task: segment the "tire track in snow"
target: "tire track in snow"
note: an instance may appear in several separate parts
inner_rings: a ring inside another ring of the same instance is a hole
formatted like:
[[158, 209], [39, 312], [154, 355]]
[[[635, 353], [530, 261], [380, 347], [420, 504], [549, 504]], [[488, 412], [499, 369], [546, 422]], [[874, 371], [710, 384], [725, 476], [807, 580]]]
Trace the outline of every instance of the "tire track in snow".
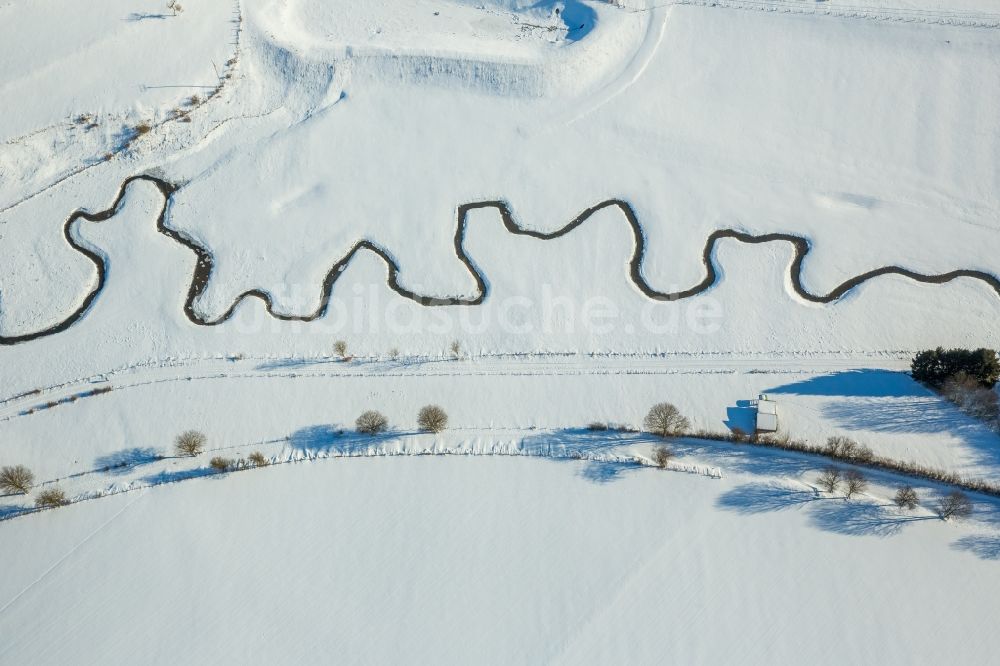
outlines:
[[387, 286], [397, 294], [424, 306], [475, 306], [483, 303], [490, 292], [487, 280], [464, 248], [469, 213], [474, 210], [492, 208], [498, 213], [505, 228], [512, 235], [549, 241], [569, 234], [605, 208], [617, 208], [629, 225], [633, 238], [634, 248], [628, 267], [630, 279], [645, 296], [655, 301], [675, 301], [700, 295], [716, 285], [719, 275], [713, 259], [717, 242], [726, 238], [749, 244], [784, 242], [793, 246], [794, 255], [789, 267], [789, 279], [795, 294], [807, 302], [825, 304], [835, 302], [857, 286], [882, 275], [897, 275], [924, 284], [943, 284], [961, 278], [970, 278], [984, 282], [1000, 296], [1000, 278], [986, 271], [961, 269], [938, 274], [925, 274], [897, 265], [884, 266], [850, 278], [826, 294], [809, 292], [802, 284], [802, 265], [811, 248], [807, 238], [787, 233], [752, 234], [732, 229], [719, 229], [708, 236], [702, 254], [705, 276], [699, 283], [687, 289], [670, 292], [659, 291], [648, 283], [642, 273], [646, 242], [637, 214], [629, 203], [621, 199], [608, 199], [586, 209], [564, 226], [548, 233], [520, 226], [506, 201], [494, 200], [466, 203], [458, 206], [453, 250], [475, 280], [477, 295], [469, 297], [444, 297], [420, 295], [399, 283], [400, 266], [387, 250], [365, 238], [359, 241], [331, 267], [321, 285], [320, 306], [313, 312], [301, 315], [275, 312], [270, 292], [255, 288], [239, 294], [229, 308], [217, 318], [208, 319], [197, 312], [195, 303], [206, 289], [214, 267], [214, 258], [209, 249], [187, 234], [167, 226], [166, 220], [173, 194], [183, 187], [152, 175], [143, 174], [130, 177], [123, 182], [111, 207], [95, 213], [80, 209], [71, 214], [63, 228], [63, 235], [68, 244], [93, 262], [98, 272], [98, 281], [77, 309], [61, 322], [35, 333], [0, 337], [0, 345], [13, 345], [34, 340], [64, 331], [85, 316], [104, 287], [106, 279], [105, 259], [73, 236], [73, 229], [79, 219], [102, 223], [118, 213], [130, 184], [139, 181], [153, 183], [164, 197], [156, 222], [157, 231], [195, 252], [197, 260], [183, 310], [190, 322], [202, 326], [215, 326], [228, 321], [245, 298], [256, 298], [262, 301], [269, 315], [281, 321], [311, 322], [326, 315], [334, 285], [355, 255], [365, 249], [381, 258], [387, 266]]
[[[119, 517], [145, 494], [141, 493], [128, 502], [118, 511], [75, 545], [60, 558], [43, 572], [39, 577], [25, 587], [0, 608], [0, 615], [2, 615], [36, 585], [46, 578], [57, 569], [78, 550]], [[0, 652], [1, 657], [4, 652]]]

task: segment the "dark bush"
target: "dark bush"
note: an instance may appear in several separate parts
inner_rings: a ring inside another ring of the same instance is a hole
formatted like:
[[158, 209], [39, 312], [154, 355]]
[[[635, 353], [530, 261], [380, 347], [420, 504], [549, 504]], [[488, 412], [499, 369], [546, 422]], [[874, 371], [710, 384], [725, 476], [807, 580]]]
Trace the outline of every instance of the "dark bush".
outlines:
[[957, 349], [945, 350], [940, 347], [936, 349], [919, 352], [911, 362], [911, 374], [914, 379], [938, 388], [950, 377], [963, 373], [985, 387], [992, 388], [1000, 378], [1000, 360], [994, 350], [981, 348], [975, 350]]

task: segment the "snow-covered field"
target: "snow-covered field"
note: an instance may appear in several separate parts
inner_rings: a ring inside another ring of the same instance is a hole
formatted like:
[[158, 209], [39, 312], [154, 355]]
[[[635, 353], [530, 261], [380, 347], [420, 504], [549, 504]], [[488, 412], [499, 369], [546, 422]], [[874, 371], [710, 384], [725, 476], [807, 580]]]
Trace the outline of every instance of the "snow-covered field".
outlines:
[[[587, 463], [507, 459], [426, 457], [346, 460], [286, 466], [191, 482], [87, 503], [4, 525], [0, 659], [10, 663], [105, 663], [129, 655], [153, 662], [509, 664], [564, 663], [939, 663], [957, 658], [987, 664], [1000, 647], [993, 623], [1000, 572], [997, 539], [917, 513], [901, 518], [881, 500], [815, 499], [804, 484], [771, 484], [762, 474], [738, 472], [721, 480], [643, 469], [624, 472], [604, 484], [588, 479]], [[777, 473], [784, 465], [764, 460]]]
[[[816, 488], [823, 457], [695, 439], [676, 440], [668, 471], [652, 467], [653, 436], [635, 431], [654, 402], [674, 402], [698, 430], [751, 430], [758, 393], [776, 400], [782, 433], [816, 444], [843, 434], [889, 458], [1000, 484], [1000, 436], [908, 376], [913, 352], [938, 345], [1000, 348], [1000, 8], [991, 0], [415, 0], [246, 0], [187, 4], [177, 13], [158, 0], [108, 0], [91, 7], [11, 0], [0, 8], [0, 237], [0, 465], [27, 464], [43, 490], [59, 486], [74, 502], [55, 511], [31, 511], [35, 494], [0, 496], [0, 663], [105, 663], [139, 655], [148, 662], [527, 663], [988, 663], [999, 646], [991, 629], [1000, 554], [1000, 500], [977, 494], [968, 521], [941, 521], [933, 513], [947, 486], [881, 472], [850, 502]], [[266, 469], [214, 474], [207, 459], [256, 452], [271, 461]], [[446, 408], [450, 427], [438, 435], [417, 432], [416, 412], [430, 402]], [[191, 427], [207, 434], [207, 451], [194, 458], [173, 457], [174, 436]], [[354, 419], [366, 408], [385, 412], [391, 430], [374, 438], [353, 433]], [[922, 504], [909, 513], [892, 506], [892, 494], [913, 482]], [[587, 430], [590, 422], [618, 424], [619, 431]], [[347, 342], [347, 360], [332, 352], [338, 338]]]

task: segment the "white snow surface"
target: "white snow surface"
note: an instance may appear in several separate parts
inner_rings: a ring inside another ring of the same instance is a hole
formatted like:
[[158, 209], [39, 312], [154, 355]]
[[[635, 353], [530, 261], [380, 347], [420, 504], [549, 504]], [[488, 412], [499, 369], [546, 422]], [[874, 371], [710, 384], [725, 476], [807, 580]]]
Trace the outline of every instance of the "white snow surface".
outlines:
[[[792, 288], [792, 245], [720, 240], [708, 259], [718, 278], [703, 294], [674, 301], [652, 301], [630, 278], [634, 234], [623, 211], [605, 207], [563, 238], [545, 240], [509, 233], [495, 208], [472, 209], [457, 240], [460, 205], [502, 201], [522, 229], [551, 233], [607, 198], [628, 202], [645, 244], [640, 276], [656, 291], [684, 291], [703, 280], [705, 240], [718, 229], [798, 235], [808, 242], [801, 285], [819, 296], [857, 275], [890, 265], [932, 275], [962, 269], [1000, 275], [1000, 10], [992, 0], [564, 0], [257, 0], [187, 3], [176, 16], [160, 2], [115, 0], [73, 7], [46, 0], [0, 3], [0, 337], [30, 335], [65, 322], [95, 293], [99, 270], [64, 237], [94, 253], [106, 267], [104, 287], [66, 331], [0, 348], [0, 465], [27, 464], [38, 477], [34, 494], [0, 496], [0, 663], [120, 662], [307, 663], [988, 663], [1000, 647], [993, 625], [1000, 554], [1000, 502], [976, 493], [970, 520], [941, 521], [934, 508], [949, 486], [868, 469], [871, 486], [850, 501], [816, 488], [824, 457], [690, 438], [670, 442], [677, 457], [662, 471], [652, 465], [655, 437], [638, 431], [650, 404], [672, 401], [698, 430], [752, 429], [756, 395], [776, 400], [780, 431], [815, 444], [843, 434], [891, 458], [1000, 484], [1000, 436], [907, 376], [913, 351], [942, 346], [1000, 347], [1000, 293], [971, 276], [937, 285], [888, 274], [864, 283], [831, 304], [810, 303]], [[326, 312], [318, 317], [330, 268], [364, 239], [397, 264], [399, 287], [425, 297], [472, 299], [477, 286], [457, 244], [487, 286], [480, 305], [424, 306], [389, 289], [387, 262], [363, 248], [335, 278]], [[164, 232], [176, 234], [210, 254], [213, 270], [187, 315], [197, 254]], [[438, 436], [416, 431], [416, 410], [431, 402], [446, 408], [450, 427]], [[270, 461], [268, 468], [215, 474], [210, 457], [244, 458], [255, 451]], [[391, 429], [373, 438], [353, 433], [354, 419], [366, 408], [385, 412]], [[208, 435], [203, 455], [174, 457], [174, 437], [190, 427]], [[66, 490], [71, 506], [34, 512], [38, 490]], [[921, 495], [917, 510], [897, 510], [890, 498], [907, 482]], [[80, 211], [110, 211], [102, 221], [66, 221]], [[150, 180], [152, 176], [179, 188], [167, 198]], [[336, 339], [348, 342], [347, 359], [331, 355]]]
[[[633, 11], [604, 3], [570, 3], [563, 11], [584, 16], [576, 35], [554, 15], [558, 4], [420, 3], [402, 15], [392, 3], [369, 3], [355, 15], [346, 4], [298, 1], [240, 3], [235, 62], [212, 99], [191, 109], [185, 121], [167, 119], [111, 158], [42, 190], [13, 185], [0, 209], [0, 331], [8, 335], [30, 333], [64, 319], [94, 286], [95, 267], [66, 244], [58, 230], [71, 210], [104, 208], [125, 177], [148, 170], [184, 186], [173, 196], [166, 223], [210, 249], [216, 262], [207, 289], [193, 305], [201, 318], [215, 320], [247, 289], [266, 290], [280, 313], [304, 316], [317, 310], [321, 283], [331, 265], [362, 237], [384, 248], [400, 266], [401, 286], [431, 297], [470, 297], [475, 286], [453, 249], [458, 204], [502, 198], [528, 229], [556, 230], [589, 205], [619, 197], [633, 205], [648, 243], [641, 272], [653, 287], [665, 291], [688, 288], [702, 277], [701, 251], [709, 232], [727, 227], [754, 233], [785, 232], [808, 237], [812, 249], [803, 267], [804, 286], [823, 294], [850, 277], [889, 264], [933, 274], [964, 268], [993, 272], [997, 227], [999, 83], [996, 73], [1000, 31], [985, 28], [684, 5]], [[962, 340], [964, 327], [996, 314], [997, 297], [986, 285], [918, 286], [885, 277], [848, 297], [864, 299], [863, 333], [838, 337], [833, 346], [886, 350], [882, 326], [870, 326], [871, 313], [897, 301], [919, 301], [925, 324], [897, 349]], [[521, 259], [503, 262], [527, 283], [576, 286], [561, 273], [587, 264], [576, 251], [556, 249], [559, 242], [590, 247], [593, 279], [631, 293], [620, 267], [631, 243], [622, 215], [609, 209], [561, 242], [524, 240], [546, 256], [543, 263]], [[470, 216], [470, 252], [479, 265], [491, 257], [471, 250], [479, 234], [499, 228], [496, 214], [487, 208]], [[754, 339], [799, 349], [803, 344], [767, 330], [754, 332]], [[779, 289], [756, 285], [778, 308], [788, 303]], [[491, 286], [502, 290], [512, 282], [484, 269]], [[763, 262], [742, 245], [736, 252], [756, 268]], [[169, 26], [197, 18], [186, 13], [159, 21]], [[647, 334], [640, 344], [647, 348], [663, 337]], [[954, 316], [950, 309], [972, 309], [977, 316]], [[670, 340], [674, 348], [692, 348], [685, 340]]]
[[[968, 552], [996, 553], [996, 544], [968, 527], [896, 514], [880, 499], [813, 499], [806, 485], [769, 483], [749, 472], [720, 479], [638, 468], [601, 484], [587, 478], [588, 462], [433, 457], [348, 459], [273, 467], [226, 478], [201, 479], [91, 502], [3, 525], [4, 578], [0, 579], [0, 658], [11, 663], [102, 663], [130, 653], [147, 662], [305, 663], [524, 664], [798, 663], [807, 655], [810, 663], [938, 663], [958, 658], [986, 664], [1000, 646], [991, 623], [1000, 568]], [[72, 606], [72, 614], [53, 611], [57, 598]]]

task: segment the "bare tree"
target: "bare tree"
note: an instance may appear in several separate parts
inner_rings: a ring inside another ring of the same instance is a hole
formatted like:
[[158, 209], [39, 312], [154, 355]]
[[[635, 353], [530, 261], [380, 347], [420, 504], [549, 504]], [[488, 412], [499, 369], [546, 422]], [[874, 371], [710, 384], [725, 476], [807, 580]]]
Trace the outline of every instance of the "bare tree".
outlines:
[[874, 459], [875, 455], [873, 450], [868, 445], [860, 445], [858, 448], [854, 456], [855, 460], [861, 463], [871, 463]]
[[181, 4], [176, 0], [169, 0], [166, 4], [167, 8], [173, 12], [173, 16], [177, 16], [179, 14], [183, 12], [183, 8]]
[[453, 358], [460, 358], [462, 351], [460, 342], [457, 340], [453, 340], [451, 343], [449, 348]]
[[825, 468], [817, 479], [817, 484], [824, 490], [829, 493], [835, 492], [839, 486], [842, 479], [842, 473], [840, 469], [832, 466]]
[[347, 349], [348, 349], [346, 341], [342, 340], [336, 340], [333, 347], [335, 352], [341, 359], [345, 359], [347, 355]]
[[211, 459], [210, 463], [210, 467], [217, 472], [224, 472], [233, 467], [234, 463], [232, 459], [216, 456]]
[[52, 508], [61, 506], [69, 503], [64, 491], [57, 487], [53, 487], [39, 493], [36, 497], [35, 503], [38, 508]]
[[397, 360], [400, 355], [400, 352], [398, 348], [394, 347], [389, 351], [389, 358], [392, 360]]
[[833, 457], [845, 458], [847, 459], [852, 458], [858, 446], [857, 442], [845, 436], [832, 436], [827, 439], [825, 453]]
[[984, 386], [978, 381], [964, 372], [960, 372], [945, 380], [941, 388], [941, 392], [944, 397], [955, 404], [961, 411], [974, 417], [989, 422], [996, 422], [1000, 416], [1000, 404], [997, 393], [992, 389]]
[[356, 428], [359, 433], [370, 434], [376, 434], [385, 431], [388, 427], [388, 419], [378, 411], [369, 410], [362, 413], [356, 420]]
[[428, 405], [421, 408], [419, 412], [417, 421], [420, 429], [426, 432], [438, 433], [442, 431], [446, 428], [448, 421], [448, 417], [444, 410], [439, 406], [435, 405]]
[[676, 456], [672, 449], [665, 445], [661, 445], [654, 448], [653, 453], [653, 461], [659, 468], [664, 469], [668, 466], [669, 462]]
[[948, 520], [951, 518], [968, 518], [972, 513], [973, 507], [970, 499], [963, 493], [959, 491], [952, 491], [941, 500], [938, 504], [938, 515], [944, 520]]
[[898, 489], [893, 501], [898, 507], [912, 510], [916, 508], [918, 504], [918, 496], [914, 488], [908, 485], [904, 485]]
[[681, 414], [675, 406], [669, 403], [658, 403], [651, 408], [645, 417], [644, 425], [647, 430], [662, 437], [680, 435], [686, 432], [690, 427], [690, 421]]
[[849, 500], [856, 494], [864, 492], [868, 487], [868, 482], [866, 477], [861, 471], [851, 469], [847, 471], [845, 478], [846, 486], [845, 499]]
[[270, 463], [269, 459], [265, 457], [262, 453], [258, 452], [254, 452], [249, 455], [247, 459], [250, 465], [254, 467], [263, 467], [269, 465]]
[[33, 486], [34, 482], [34, 474], [26, 467], [22, 465], [15, 466], [6, 466], [0, 469], [0, 490], [5, 494], [27, 494]]
[[175, 443], [175, 449], [178, 455], [191, 457], [196, 456], [203, 452], [207, 439], [203, 433], [195, 430], [188, 430], [177, 436]]

